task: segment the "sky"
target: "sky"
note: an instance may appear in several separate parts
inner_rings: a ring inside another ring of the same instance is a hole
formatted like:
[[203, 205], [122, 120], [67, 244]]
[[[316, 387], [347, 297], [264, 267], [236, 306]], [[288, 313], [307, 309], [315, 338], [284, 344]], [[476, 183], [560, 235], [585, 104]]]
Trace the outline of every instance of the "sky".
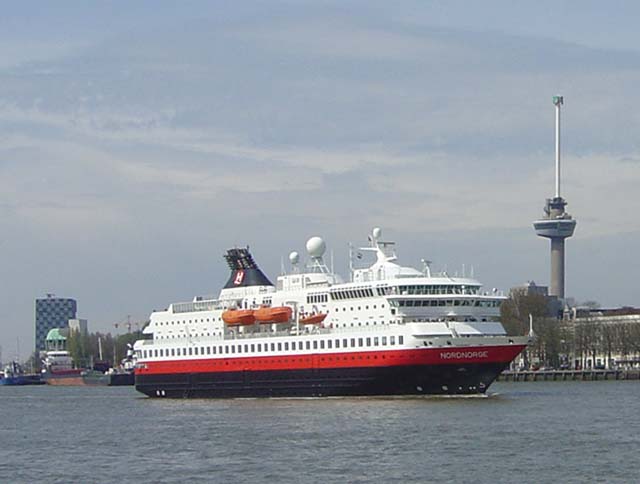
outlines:
[[34, 300], [49, 293], [78, 300], [78, 316], [88, 319], [91, 331], [116, 332], [115, 323], [145, 321], [151, 311], [204, 294], [216, 294], [229, 276], [222, 256], [228, 247], [249, 245], [259, 265], [274, 280], [290, 250], [303, 252], [306, 239], [321, 235], [334, 255], [336, 270], [347, 277], [347, 243], [364, 244], [373, 227], [382, 227], [385, 238], [396, 240], [401, 263], [417, 267], [427, 257], [436, 270], [470, 271], [489, 288], [508, 289], [531, 280], [549, 284], [549, 241], [536, 237], [531, 225], [554, 190], [554, 95], [563, 94], [562, 194], [578, 223], [574, 237], [567, 241], [566, 294], [578, 301], [596, 300], [603, 306], [639, 305], [640, 175], [640, 32], [637, 28], [640, 6], [634, 2], [559, 1], [416, 2], [272, 1], [255, 2], [6, 2], [0, 21], [0, 328], [3, 359], [28, 356], [34, 344]]

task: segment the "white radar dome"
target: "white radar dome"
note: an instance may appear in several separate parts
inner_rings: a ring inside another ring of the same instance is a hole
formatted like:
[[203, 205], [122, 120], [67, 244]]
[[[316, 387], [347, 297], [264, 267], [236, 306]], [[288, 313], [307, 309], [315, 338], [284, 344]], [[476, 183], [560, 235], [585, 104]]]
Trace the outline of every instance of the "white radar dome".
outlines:
[[373, 237], [377, 239], [381, 236], [382, 232], [382, 229], [378, 227], [375, 227], [373, 230]]
[[299, 261], [299, 256], [298, 252], [294, 251], [289, 254], [289, 260], [292, 265], [296, 265]]
[[315, 258], [321, 258], [324, 254], [326, 250], [326, 245], [323, 239], [316, 236], [309, 239], [306, 244], [306, 249], [310, 257]]

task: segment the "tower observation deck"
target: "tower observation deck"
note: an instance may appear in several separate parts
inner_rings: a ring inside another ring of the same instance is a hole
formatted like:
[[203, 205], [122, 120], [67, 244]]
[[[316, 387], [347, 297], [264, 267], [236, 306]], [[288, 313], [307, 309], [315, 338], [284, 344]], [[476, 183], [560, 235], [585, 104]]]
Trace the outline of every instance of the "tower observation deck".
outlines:
[[555, 148], [556, 158], [556, 188], [554, 197], [546, 200], [543, 217], [533, 223], [536, 234], [541, 237], [549, 238], [551, 247], [550, 255], [551, 263], [550, 288], [549, 294], [564, 300], [565, 294], [565, 239], [572, 236], [577, 222], [564, 210], [567, 203], [561, 196], [560, 189], [560, 111], [563, 101], [563, 96], [554, 96], [553, 101], [556, 108], [556, 144]]

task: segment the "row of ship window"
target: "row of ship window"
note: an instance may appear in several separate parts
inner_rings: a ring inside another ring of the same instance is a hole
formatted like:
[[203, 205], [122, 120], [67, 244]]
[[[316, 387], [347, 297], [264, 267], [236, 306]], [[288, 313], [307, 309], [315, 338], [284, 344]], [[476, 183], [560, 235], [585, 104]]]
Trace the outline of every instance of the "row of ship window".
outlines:
[[[199, 322], [203, 323], [206, 321], [207, 323], [212, 321], [216, 321], [216, 318], [203, 318], [198, 321], [198, 319], [192, 320], [185, 320], [179, 321], [181, 320], [173, 321], [160, 321], [156, 323], [160, 326], [165, 325], [167, 325], [166, 326], [178, 324], [197, 323]], [[220, 321], [222, 320], [220, 316], [217, 320]]]
[[440, 295], [459, 294], [472, 295], [479, 294], [480, 286], [446, 285], [408, 285], [406, 286], [388, 286], [372, 288], [348, 289], [332, 291], [330, 292], [332, 300], [338, 300], [362, 298], [393, 295]]
[[308, 341], [259, 343], [231, 344], [211, 346], [180, 348], [165, 348], [142, 350], [142, 358], [161, 357], [190, 356], [226, 354], [238, 354], [249, 353], [313, 350], [372, 347], [389, 346], [402, 345], [405, 337], [400, 336], [383, 336], [334, 339]]
[[311, 304], [314, 303], [324, 303], [328, 302], [328, 294], [310, 294], [312, 295], [307, 295], [307, 303]]
[[176, 303], [172, 305], [172, 312], [175, 313], [193, 312], [200, 311], [210, 311], [215, 309], [219, 306], [217, 301], [195, 301], [197, 302], [180, 303]]
[[[381, 309], [384, 309], [386, 305], [382, 304], [380, 306]], [[358, 306], [357, 309], [358, 311], [362, 310], [362, 306]], [[374, 309], [377, 309], [377, 305], [372, 305], [373, 310]], [[348, 307], [344, 307], [343, 306], [342, 311], [346, 311]], [[353, 311], [357, 308], [354, 307], [350, 307], [350, 310]], [[335, 311], [338, 312], [340, 311], [340, 308], [336, 308]], [[365, 308], [367, 311], [369, 308], [368, 304]]]
[[[175, 334], [170, 332], [168, 334], [156, 333], [154, 335], [154, 339], [178, 339], [190, 337], [200, 337], [222, 336], [223, 332], [221, 331], [217, 332], [197, 333], [189, 333], [179, 330], [179, 332]], [[330, 327], [350, 327], [359, 327], [373, 325], [373, 326], [384, 325], [385, 321], [376, 322], [378, 321], [359, 321], [347, 323], [342, 323], [336, 322], [330, 324]], [[306, 328], [307, 333], [311, 331], [311, 328]]]
[[474, 300], [441, 300], [398, 300], [397, 305], [401, 307], [437, 306], [462, 306], [485, 307], [489, 307], [493, 308], [500, 307], [501, 301], [497, 300], [482, 301]]
[[[372, 288], [364, 288], [360, 289], [354, 289], [331, 291], [331, 298], [334, 300], [339, 300], [361, 298], [374, 297], [376, 296]], [[382, 295], [379, 291], [381, 288], [378, 288], [378, 296]]]
[[450, 285], [406, 285], [408, 286], [388, 287], [385, 288], [385, 295], [393, 294], [408, 295], [412, 295], [463, 294], [471, 295], [479, 293], [480, 287], [476, 286]]
[[222, 331], [218, 332], [196, 333], [189, 333], [179, 330], [179, 334], [174, 334], [170, 332], [164, 335], [161, 333], [156, 333], [153, 338], [162, 339], [184, 338], [187, 337], [203, 337], [207, 336], [208, 337], [222, 335]]

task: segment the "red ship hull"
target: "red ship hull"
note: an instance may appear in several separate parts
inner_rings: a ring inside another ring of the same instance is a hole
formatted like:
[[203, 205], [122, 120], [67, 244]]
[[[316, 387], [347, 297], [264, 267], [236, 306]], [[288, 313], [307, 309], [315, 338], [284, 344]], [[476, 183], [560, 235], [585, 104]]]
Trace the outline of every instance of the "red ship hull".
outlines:
[[446, 394], [483, 394], [499, 374], [527, 345], [506, 345], [457, 348], [429, 348], [320, 354], [307, 354], [261, 357], [202, 359], [148, 362], [136, 370], [135, 382], [137, 390], [153, 397], [214, 397], [221, 398], [350, 396]]
[[69, 370], [61, 370], [43, 373], [43, 379], [48, 385], [67, 386], [81, 386], [85, 385], [81, 374], [82, 370], [78, 369], [71, 369]]

